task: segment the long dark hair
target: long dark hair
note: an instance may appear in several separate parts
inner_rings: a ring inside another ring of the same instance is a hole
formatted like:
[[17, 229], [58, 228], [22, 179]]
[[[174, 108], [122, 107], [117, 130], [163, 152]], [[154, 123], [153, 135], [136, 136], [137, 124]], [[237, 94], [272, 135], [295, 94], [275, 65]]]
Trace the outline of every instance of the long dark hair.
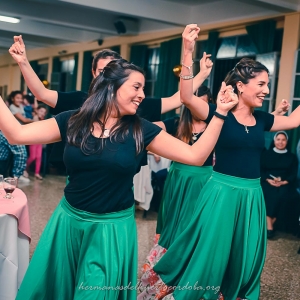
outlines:
[[[187, 107], [183, 106], [183, 108], [179, 121], [179, 123], [176, 134], [176, 137], [186, 143], [194, 142], [192, 138], [192, 133], [193, 129], [192, 124], [192, 116], [191, 112]], [[208, 102], [212, 102], [212, 96], [210, 90], [207, 86], [202, 86], [197, 90], [196, 95], [199, 97], [206, 95], [207, 95], [208, 99]], [[202, 101], [204, 100], [200, 100], [198, 101]]]
[[103, 70], [103, 73], [92, 81], [89, 91], [89, 97], [84, 103], [79, 112], [72, 116], [68, 122], [67, 139], [69, 144], [79, 147], [85, 155], [89, 155], [97, 152], [102, 151], [106, 138], [100, 138], [97, 145], [88, 143], [88, 138], [94, 130], [93, 123], [98, 123], [102, 131], [101, 136], [103, 137], [106, 122], [113, 111], [117, 112], [119, 119], [115, 125], [110, 130], [110, 138], [121, 143], [127, 135], [132, 124], [133, 128], [133, 136], [136, 142], [136, 153], [140, 153], [143, 148], [142, 130], [140, 120], [137, 115], [129, 115], [121, 117], [116, 96], [118, 90], [128, 79], [129, 75], [133, 72], [139, 72], [144, 75], [144, 71], [140, 68], [130, 63], [123, 59], [110, 61]]
[[232, 70], [228, 72], [226, 76], [224, 81], [226, 85], [230, 85], [234, 88], [234, 92], [238, 95], [238, 92], [236, 84], [240, 81], [245, 84], [246, 84], [250, 81], [249, 80], [254, 78], [260, 73], [264, 71], [266, 71], [269, 75], [269, 70], [261, 63], [252, 59], [248, 58], [242, 58], [235, 66]]

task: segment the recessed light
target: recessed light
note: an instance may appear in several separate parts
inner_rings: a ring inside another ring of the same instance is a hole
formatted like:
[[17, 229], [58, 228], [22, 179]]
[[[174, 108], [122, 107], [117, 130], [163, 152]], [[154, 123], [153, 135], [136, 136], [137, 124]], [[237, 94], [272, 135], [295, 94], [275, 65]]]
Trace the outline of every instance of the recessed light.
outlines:
[[19, 23], [20, 21], [20, 19], [11, 17], [3, 16], [0, 15], [0, 21], [4, 22], [13, 23]]

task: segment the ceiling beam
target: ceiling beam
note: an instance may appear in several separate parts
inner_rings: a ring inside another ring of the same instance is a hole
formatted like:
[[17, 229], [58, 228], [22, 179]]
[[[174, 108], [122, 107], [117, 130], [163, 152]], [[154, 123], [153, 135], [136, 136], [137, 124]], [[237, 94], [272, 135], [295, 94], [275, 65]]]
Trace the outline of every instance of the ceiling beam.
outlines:
[[54, 39], [58, 39], [62, 41], [62, 43], [73, 42], [77, 42], [93, 40], [101, 38], [99, 33], [85, 31], [74, 28], [65, 27], [51, 24], [46, 24], [39, 22], [27, 20], [21, 20], [21, 22], [16, 24], [12, 24], [0, 22], [0, 30], [11, 32], [13, 37], [13, 35], [28, 34], [37, 36], [41, 37], [45, 37]]
[[107, 34], [117, 34], [113, 23], [115, 19], [115, 15], [99, 13], [96, 9], [84, 8], [77, 6], [67, 5], [61, 2], [53, 3], [37, 2], [18, 0], [10, 0], [8, 1], [0, 1], [0, 10], [1, 14], [23, 18], [38, 21], [55, 25], [62, 25], [66, 27], [75, 28], [88, 31]]
[[279, 9], [283, 10], [287, 12], [295, 12], [299, 10], [299, 4], [290, 3], [289, 1], [277, 0], [255, 0], [255, 2], [260, 2], [266, 4], [270, 6], [276, 7]]
[[105, 10], [112, 13], [116, 14], [149, 19], [154, 20], [165, 23], [168, 23], [176, 25], [184, 25], [189, 23], [190, 15], [192, 10], [192, 6], [178, 3], [172, 3], [167, 1], [155, 0], [121, 0], [123, 1], [117, 0], [104, 1], [94, 0], [85, 0], [84, 2], [81, 0], [58, 0], [61, 2], [76, 4], [78, 5], [91, 7], [97, 9]]

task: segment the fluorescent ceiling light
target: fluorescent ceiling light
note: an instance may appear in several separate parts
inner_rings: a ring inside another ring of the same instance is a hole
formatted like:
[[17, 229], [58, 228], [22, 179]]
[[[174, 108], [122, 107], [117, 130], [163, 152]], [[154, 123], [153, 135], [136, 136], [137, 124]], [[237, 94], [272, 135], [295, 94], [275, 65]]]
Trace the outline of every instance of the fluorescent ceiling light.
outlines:
[[20, 21], [20, 19], [11, 17], [3, 16], [0, 15], [0, 21], [4, 22], [13, 23], [19, 23]]

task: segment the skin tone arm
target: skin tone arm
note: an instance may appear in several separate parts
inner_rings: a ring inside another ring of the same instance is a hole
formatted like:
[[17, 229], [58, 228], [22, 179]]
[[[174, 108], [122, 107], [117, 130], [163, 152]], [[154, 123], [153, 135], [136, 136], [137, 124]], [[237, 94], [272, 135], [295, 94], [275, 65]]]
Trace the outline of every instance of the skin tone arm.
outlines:
[[25, 117], [20, 113], [16, 113], [15, 115], [14, 113], [14, 117], [18, 120], [24, 123], [25, 124], [32, 123], [32, 119], [29, 119]]
[[[197, 92], [196, 91], [202, 84], [210, 74], [212, 68], [213, 62], [209, 59], [211, 55], [209, 55], [204, 52], [202, 59], [200, 61], [200, 72], [196, 75], [192, 81], [193, 83], [193, 93]], [[161, 112], [162, 114], [174, 109], [180, 107], [183, 103], [180, 98], [180, 90], [173, 95], [173, 96], [166, 98], [162, 98], [162, 107]]]
[[274, 121], [274, 123], [271, 129], [271, 131], [276, 131], [293, 129], [298, 127], [299, 125], [300, 127], [300, 106], [299, 106], [288, 116], [275, 116]]
[[25, 45], [23, 41], [22, 36], [14, 36], [14, 44], [10, 47], [9, 52], [13, 58], [18, 64], [23, 75], [27, 85], [31, 91], [38, 99], [51, 107], [55, 107], [57, 102], [58, 95], [57, 91], [47, 89], [40, 80], [32, 68], [27, 58], [26, 53]]

